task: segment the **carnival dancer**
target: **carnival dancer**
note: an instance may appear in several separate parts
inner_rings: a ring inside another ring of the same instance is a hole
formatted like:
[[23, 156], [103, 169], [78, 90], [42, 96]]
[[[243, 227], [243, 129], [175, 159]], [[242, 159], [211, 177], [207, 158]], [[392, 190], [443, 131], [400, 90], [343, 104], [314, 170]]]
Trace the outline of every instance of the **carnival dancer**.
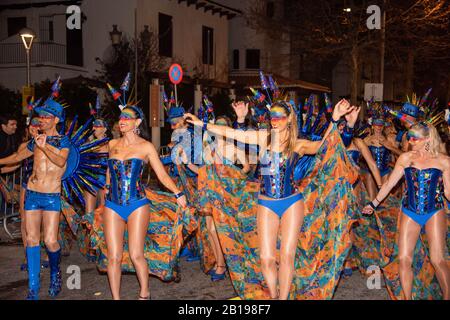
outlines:
[[[439, 153], [440, 139], [436, 129], [433, 125], [423, 122], [419, 122], [410, 128], [407, 135], [412, 151], [402, 154], [397, 161], [394, 170], [375, 198], [362, 211], [367, 214], [372, 214], [379, 205], [401, 178], [405, 176], [405, 187], [401, 211], [398, 220], [398, 229], [396, 240], [398, 247], [398, 254], [388, 267], [384, 269], [391, 295], [397, 298], [412, 299], [437, 297], [436, 291], [431, 282], [433, 272], [430, 263], [434, 269], [444, 299], [450, 299], [450, 271], [446, 255], [447, 249], [447, 217], [444, 208], [444, 197], [450, 199], [450, 159], [446, 156]], [[424, 250], [420, 234], [423, 227], [429, 247], [429, 261]], [[401, 288], [400, 292], [396, 291], [395, 278], [397, 273], [399, 275]], [[421, 255], [425, 254], [425, 258], [420, 257], [418, 251], [419, 246], [421, 250]]]
[[39, 114], [40, 128], [43, 133], [38, 135], [30, 141], [26, 148], [11, 156], [0, 160], [0, 164], [16, 163], [34, 155], [33, 172], [28, 181], [24, 207], [26, 218], [27, 249], [26, 247], [29, 282], [29, 291], [27, 299], [39, 299], [40, 279], [40, 248], [41, 222], [44, 226], [44, 240], [49, 258], [50, 266], [50, 284], [49, 293], [50, 297], [56, 297], [61, 290], [61, 276], [60, 265], [61, 249], [58, 243], [58, 229], [61, 206], [61, 179], [65, 171], [66, 163], [69, 151], [69, 142], [67, 137], [59, 135], [56, 128], [57, 124], [64, 120], [64, 113], [62, 105], [50, 99], [41, 106], [34, 109]]
[[[385, 121], [381, 113], [380, 113], [372, 118], [372, 127], [373, 133], [364, 139], [364, 142], [368, 147], [372, 154], [372, 156], [376, 163], [383, 182], [387, 181], [389, 174], [391, 171], [390, 165], [393, 155], [394, 154], [399, 155], [402, 153], [388, 138], [384, 133]], [[366, 173], [365, 181], [367, 190], [371, 198], [376, 194], [377, 188], [381, 188], [381, 183], [376, 185], [371, 175]]]
[[[271, 117], [272, 133], [257, 131], [247, 131], [235, 130], [231, 128], [204, 123], [192, 114], [185, 114], [187, 121], [197, 126], [201, 126], [210, 133], [239, 141], [243, 143], [258, 145], [262, 148], [260, 161], [263, 165], [261, 172], [261, 188], [258, 203], [258, 234], [262, 273], [269, 288], [271, 299], [287, 299], [290, 291], [294, 272], [294, 260], [299, 234], [303, 218], [303, 196], [293, 183], [293, 170], [300, 155], [317, 153], [324, 140], [315, 142], [297, 139], [297, 122], [295, 113], [292, 106], [284, 101], [272, 103], [271, 110]], [[354, 110], [347, 101], [341, 101], [336, 107], [333, 114], [333, 121], [338, 121], [342, 116]], [[280, 271], [276, 271], [276, 252], [277, 236], [281, 226]], [[324, 136], [325, 140], [331, 131], [332, 125]], [[278, 293], [277, 287], [278, 283], [280, 288]]]
[[[205, 160], [209, 165], [213, 163], [234, 168], [240, 171], [244, 176], [248, 174], [250, 170], [250, 166], [245, 155], [245, 150], [238, 150], [237, 146], [230, 142], [227, 142], [224, 137], [217, 137], [213, 144], [210, 140], [204, 151]], [[205, 217], [210, 239], [212, 246], [216, 262], [215, 266], [209, 273], [212, 281], [219, 281], [225, 279], [226, 270], [226, 266], [223, 252], [216, 229], [216, 225], [213, 219], [211, 210], [204, 210]], [[232, 122], [227, 116], [220, 116], [215, 120], [215, 125], [221, 126], [232, 127]], [[208, 178], [206, 174], [200, 176], [205, 179]], [[201, 180], [199, 184], [205, 184]], [[208, 142], [208, 135], [205, 137]]]
[[[88, 139], [92, 142], [94, 139], [106, 141], [103, 145], [100, 145], [92, 151], [102, 154], [107, 154], [108, 152], [107, 137], [108, 139], [108, 125], [106, 121], [102, 116], [101, 111], [101, 107], [100, 98], [101, 97], [97, 96], [96, 101], [95, 110], [89, 102], [91, 116], [94, 116], [95, 118], [92, 125], [93, 131], [93, 135]], [[100, 184], [99, 188], [95, 188], [95, 192], [94, 194], [88, 191], [84, 191], [85, 207], [85, 213], [93, 212], [99, 204], [101, 207], [104, 203], [104, 193], [103, 195], [106, 176], [102, 175], [98, 176]], [[97, 201], [99, 203], [97, 206]]]
[[[121, 111], [119, 126], [122, 136], [121, 138], [112, 140], [108, 143], [109, 153], [106, 192], [105, 209], [103, 215], [105, 240], [106, 240], [108, 263], [107, 270], [113, 299], [120, 299], [121, 266], [124, 248], [124, 234], [126, 226], [128, 233], [129, 255], [136, 271], [140, 286], [139, 300], [150, 299], [148, 283], [149, 275], [149, 269], [144, 256], [144, 249], [150, 218], [149, 203], [142, 180], [142, 172], [146, 163], [150, 164], [161, 183], [174, 193], [178, 203], [182, 207], [187, 207], [186, 198], [167, 174], [152, 143], [149, 142], [145, 117], [142, 111], [138, 106], [131, 104], [121, 104]], [[120, 96], [112, 92], [115, 99]]]
[[[185, 110], [181, 104], [177, 107], [173, 91], [169, 99], [163, 90], [163, 102], [167, 116], [167, 121], [171, 126], [172, 131], [171, 141], [167, 147], [167, 153], [160, 158], [164, 165], [168, 167], [168, 172], [179, 188], [185, 192], [188, 202], [194, 205], [198, 203], [196, 200], [197, 196], [197, 184], [198, 166], [201, 165], [201, 144], [202, 138], [200, 133], [196, 139], [194, 132], [185, 121], [183, 117]], [[201, 232], [185, 229], [185, 232], [193, 235], [187, 241], [181, 253], [180, 257], [185, 257], [188, 262], [200, 261], [201, 266], [204, 272], [208, 272], [214, 264], [212, 257], [212, 250], [204, 240], [202, 243]], [[199, 227], [202, 228], [202, 222], [200, 221]], [[182, 162], [181, 158], [187, 158]], [[192, 226], [194, 224], [187, 224]]]

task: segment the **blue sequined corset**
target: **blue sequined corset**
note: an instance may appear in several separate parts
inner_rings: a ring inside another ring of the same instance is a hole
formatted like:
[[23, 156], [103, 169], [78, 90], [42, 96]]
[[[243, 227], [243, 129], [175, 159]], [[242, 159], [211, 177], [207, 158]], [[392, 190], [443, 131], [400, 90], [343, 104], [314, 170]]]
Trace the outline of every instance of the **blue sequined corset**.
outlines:
[[383, 146], [378, 147], [374, 146], [369, 146], [369, 148], [375, 161], [377, 166], [381, 173], [382, 172], [386, 172], [389, 168], [389, 163], [391, 158], [391, 154], [390, 150]]
[[360, 151], [356, 150], [351, 150], [347, 151], [349, 155], [355, 163], [355, 164], [359, 165], [360, 158], [361, 154]]
[[261, 185], [260, 190], [260, 194], [275, 199], [285, 198], [290, 196], [299, 192], [299, 191], [294, 182], [294, 170], [299, 159], [299, 155], [295, 153], [289, 158], [280, 152], [273, 152], [267, 151], [263, 156], [261, 160], [260, 171], [260, 179]]
[[406, 189], [405, 187], [402, 203], [403, 207], [417, 214], [422, 215], [437, 211], [444, 207], [444, 192], [442, 171], [435, 168], [430, 168], [421, 170], [413, 167], [409, 167], [404, 170], [405, 171]]
[[140, 200], [146, 197], [145, 189], [142, 183], [141, 178], [144, 166], [144, 160], [133, 158], [122, 161], [117, 159], [108, 159], [108, 165], [110, 176], [110, 187], [107, 199], [112, 202], [119, 205], [127, 205], [137, 200]]

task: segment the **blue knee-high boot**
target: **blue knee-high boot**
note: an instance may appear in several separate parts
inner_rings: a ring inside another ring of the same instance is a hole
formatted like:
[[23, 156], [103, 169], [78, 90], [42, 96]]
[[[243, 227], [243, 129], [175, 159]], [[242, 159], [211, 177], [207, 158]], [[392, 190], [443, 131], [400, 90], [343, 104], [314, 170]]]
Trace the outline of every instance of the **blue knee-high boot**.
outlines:
[[57, 250], [59, 251], [53, 252], [47, 251], [49, 259], [50, 273], [50, 280], [49, 293], [50, 297], [56, 297], [61, 291], [62, 282], [60, 266], [61, 256], [61, 249]]
[[26, 250], [27, 261], [28, 271], [29, 292], [28, 293], [27, 300], [39, 300], [40, 280], [40, 271], [41, 267], [40, 262], [40, 246], [36, 246], [34, 247], [27, 247]]

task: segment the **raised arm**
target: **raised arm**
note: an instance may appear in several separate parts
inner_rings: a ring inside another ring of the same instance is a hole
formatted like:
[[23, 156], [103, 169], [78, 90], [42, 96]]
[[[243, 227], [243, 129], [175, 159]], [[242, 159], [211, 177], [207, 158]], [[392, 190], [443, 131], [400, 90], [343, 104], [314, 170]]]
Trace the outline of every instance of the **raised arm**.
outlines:
[[[241, 130], [237, 130], [226, 126], [220, 126], [208, 123], [206, 126], [207, 131], [215, 135], [218, 135], [247, 144], [259, 145], [264, 144], [267, 139], [268, 131], [258, 130], [249, 130], [245, 131]], [[184, 116], [187, 122], [200, 127], [204, 126], [204, 123], [195, 116], [187, 112]]]
[[10, 165], [18, 163], [27, 158], [31, 157], [34, 153], [27, 148], [21, 148], [23, 149], [19, 149], [18, 152], [15, 153], [5, 158], [1, 159], [0, 160], [0, 165]]
[[371, 153], [369, 149], [362, 139], [354, 139], [354, 142], [357, 147], [360, 151], [367, 164], [375, 179], [377, 184], [378, 188], [380, 188], [382, 184], [382, 181], [380, 173], [375, 161], [374, 160]]
[[385, 140], [380, 141], [380, 144], [384, 146], [385, 147], [396, 155], [399, 156], [403, 153], [403, 151], [396, 147], [389, 139], [385, 139]]
[[387, 197], [390, 192], [400, 180], [404, 174], [404, 169], [408, 166], [410, 154], [408, 153], [403, 153], [399, 158], [396, 163], [394, 168], [388, 179], [382, 186], [380, 190], [374, 200], [368, 205], [363, 209], [363, 213], [367, 214], [371, 214], [378, 205]]
[[[297, 142], [296, 152], [302, 155], [305, 154], [309, 155], [313, 155], [317, 153], [331, 132], [334, 124], [331, 122], [336, 122], [343, 116], [347, 114], [352, 114], [356, 113], [356, 117], [359, 113], [360, 109], [350, 105], [350, 104], [347, 100], [343, 99], [337, 103], [333, 111], [332, 120], [323, 137], [321, 141], [311, 141], [303, 139], [299, 139]], [[353, 128], [354, 122], [352, 126]]]
[[69, 152], [68, 148], [59, 149], [52, 146], [46, 143], [46, 140], [47, 136], [43, 134], [42, 135], [38, 135], [35, 139], [36, 143], [36, 146], [44, 152], [44, 153], [49, 159], [52, 162], [57, 166], [61, 168], [63, 168], [66, 164]]

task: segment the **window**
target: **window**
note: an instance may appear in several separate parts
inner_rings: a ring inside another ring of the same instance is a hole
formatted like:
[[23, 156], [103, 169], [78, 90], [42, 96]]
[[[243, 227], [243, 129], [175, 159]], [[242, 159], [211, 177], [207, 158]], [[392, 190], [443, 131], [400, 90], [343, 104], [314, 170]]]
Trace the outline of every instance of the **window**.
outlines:
[[239, 50], [235, 49], [234, 51], [233, 49], [233, 69], [237, 69], [236, 70], [240, 68], [239, 54]]
[[207, 64], [212, 65], [214, 64], [213, 58], [214, 54], [213, 50], [214, 46], [214, 30], [211, 28], [204, 26], [203, 25], [202, 34], [202, 58], [203, 64]]
[[8, 37], [14, 36], [15, 35], [19, 33], [21, 29], [25, 28], [27, 25], [27, 21], [26, 17], [13, 17], [7, 19]]
[[54, 25], [53, 16], [40, 16], [39, 19], [40, 33], [39, 31], [40, 41], [43, 42], [54, 42]]
[[49, 41], [53, 42], [54, 40], [54, 28], [53, 21], [49, 21], [48, 24], [49, 22]]
[[260, 50], [258, 49], [247, 49], [246, 52], [246, 68], [249, 69], [259, 69], [260, 67]]
[[172, 57], [173, 47], [173, 27], [172, 16], [166, 15], [159, 12], [159, 26], [158, 30], [159, 34], [159, 56]]
[[272, 1], [268, 1], [266, 7], [266, 14], [268, 18], [272, 18], [274, 17], [275, 7], [274, 2]]

